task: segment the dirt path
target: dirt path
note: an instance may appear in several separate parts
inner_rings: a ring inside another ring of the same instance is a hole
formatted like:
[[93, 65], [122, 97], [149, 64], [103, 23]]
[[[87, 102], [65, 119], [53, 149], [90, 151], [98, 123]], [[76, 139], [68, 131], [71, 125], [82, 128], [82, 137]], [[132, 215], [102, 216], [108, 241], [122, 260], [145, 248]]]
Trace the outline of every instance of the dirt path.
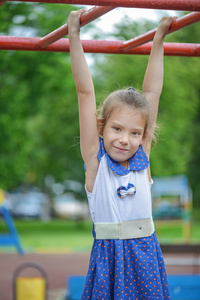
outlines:
[[[63, 299], [63, 295], [66, 291], [67, 287], [66, 282], [67, 278], [71, 275], [79, 275], [86, 274], [88, 266], [89, 257], [89, 253], [60, 254], [27, 254], [22, 256], [15, 254], [0, 253], [0, 300], [13, 300], [13, 274], [17, 267], [23, 263], [28, 262], [33, 262], [43, 267], [48, 276], [48, 293], [49, 297], [48, 300], [54, 300]], [[200, 274], [200, 254], [164, 254], [166, 266], [168, 274]], [[28, 269], [22, 272], [23, 275], [34, 275], [34, 274], [38, 275], [38, 270], [37, 272], [32, 269]]]

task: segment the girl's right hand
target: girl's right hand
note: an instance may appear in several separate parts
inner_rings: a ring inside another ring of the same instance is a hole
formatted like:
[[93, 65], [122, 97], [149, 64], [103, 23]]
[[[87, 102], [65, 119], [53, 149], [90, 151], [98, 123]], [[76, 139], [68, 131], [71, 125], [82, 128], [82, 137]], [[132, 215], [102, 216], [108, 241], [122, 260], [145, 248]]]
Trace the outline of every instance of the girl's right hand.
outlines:
[[81, 9], [77, 11], [72, 11], [69, 16], [67, 21], [69, 33], [79, 33], [80, 29], [80, 16], [85, 12], [87, 11], [85, 9]]

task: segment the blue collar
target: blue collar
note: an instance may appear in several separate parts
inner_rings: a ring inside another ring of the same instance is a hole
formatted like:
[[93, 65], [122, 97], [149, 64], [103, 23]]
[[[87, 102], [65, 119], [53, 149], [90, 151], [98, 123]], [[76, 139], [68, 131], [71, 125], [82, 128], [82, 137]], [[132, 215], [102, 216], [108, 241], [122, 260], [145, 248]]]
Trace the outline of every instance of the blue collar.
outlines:
[[98, 157], [99, 161], [100, 161], [104, 154], [105, 156], [106, 154], [107, 163], [110, 169], [114, 172], [119, 175], [125, 175], [129, 173], [131, 171], [140, 171], [145, 169], [148, 168], [149, 162], [148, 158], [145, 153], [141, 144], [137, 150], [134, 154], [129, 160], [129, 169], [128, 169], [124, 167], [118, 162], [112, 159], [107, 153], [104, 147], [103, 138], [100, 137]]

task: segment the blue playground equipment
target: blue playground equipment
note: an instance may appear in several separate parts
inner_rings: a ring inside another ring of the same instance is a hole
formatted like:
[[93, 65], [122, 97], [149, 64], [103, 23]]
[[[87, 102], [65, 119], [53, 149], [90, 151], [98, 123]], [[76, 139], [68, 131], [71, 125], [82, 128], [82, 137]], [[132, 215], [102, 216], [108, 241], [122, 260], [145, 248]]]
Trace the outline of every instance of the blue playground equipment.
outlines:
[[[199, 273], [194, 275], [168, 275], [169, 287], [170, 287], [171, 299], [174, 300], [191, 300], [195, 299], [196, 300], [200, 300], [200, 277]], [[79, 300], [81, 296], [84, 286], [86, 276], [70, 276], [68, 279], [68, 296], [67, 300]]]
[[12, 246], [16, 247], [18, 253], [20, 254], [24, 254], [24, 250], [23, 249], [15, 226], [12, 218], [9, 212], [4, 206], [0, 206], [0, 213], [3, 217], [7, 226], [9, 232], [7, 233], [1, 233], [0, 236], [0, 247], [3, 246]]
[[182, 229], [182, 233], [185, 243], [189, 243], [191, 239], [191, 232], [192, 210], [192, 191], [189, 185], [187, 175], [176, 175], [172, 176], [154, 177], [153, 179], [154, 183], [151, 189], [152, 196], [153, 212], [152, 210], [154, 220], [158, 220], [161, 222], [164, 220], [175, 220], [180, 222]]
[[188, 180], [186, 175], [176, 175], [172, 176], [154, 177], [153, 179], [154, 183], [151, 190], [152, 194], [153, 206], [153, 213], [154, 219], [161, 218], [180, 218], [183, 220], [188, 220], [190, 216], [192, 205], [192, 191], [189, 185]]

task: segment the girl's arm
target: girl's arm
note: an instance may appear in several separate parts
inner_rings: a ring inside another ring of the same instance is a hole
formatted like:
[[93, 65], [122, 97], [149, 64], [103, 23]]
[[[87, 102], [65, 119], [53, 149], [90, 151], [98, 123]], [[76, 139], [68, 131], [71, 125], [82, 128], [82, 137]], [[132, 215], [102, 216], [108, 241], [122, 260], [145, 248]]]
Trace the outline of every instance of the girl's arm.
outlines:
[[[163, 44], [165, 35], [167, 34], [170, 28], [171, 24], [175, 17], [163, 17], [160, 22], [158, 28], [154, 37], [153, 43], [149, 59], [145, 75], [143, 83], [143, 93], [149, 103], [150, 113], [150, 127], [155, 127], [157, 117], [159, 101], [162, 90], [163, 84], [163, 54], [164, 56]], [[151, 144], [152, 139], [148, 140], [148, 143]], [[150, 153], [150, 147], [149, 150]]]
[[79, 112], [80, 134], [80, 141], [81, 153], [84, 161], [86, 165], [86, 184], [88, 191], [92, 191], [93, 186], [95, 179], [98, 167], [98, 159], [97, 155], [99, 146], [99, 137], [97, 125], [96, 105], [94, 88], [92, 78], [86, 61], [81, 43], [79, 34], [80, 28], [80, 15], [86, 11], [82, 9], [75, 12], [71, 12], [68, 21], [69, 40], [70, 48], [71, 66], [77, 92], [79, 105]]
[[[167, 34], [170, 28], [171, 24], [175, 17], [163, 17], [160, 22], [158, 28], [154, 37], [153, 43], [146, 71], [143, 83], [143, 93], [149, 103], [150, 113], [150, 122], [149, 126], [151, 133], [147, 137], [146, 142], [144, 146], [147, 156], [150, 156], [150, 152], [153, 133], [155, 126], [157, 117], [159, 101], [162, 90], [163, 84], [163, 54], [164, 56], [163, 44], [165, 35]], [[149, 179], [151, 178], [150, 171], [149, 167]]]

